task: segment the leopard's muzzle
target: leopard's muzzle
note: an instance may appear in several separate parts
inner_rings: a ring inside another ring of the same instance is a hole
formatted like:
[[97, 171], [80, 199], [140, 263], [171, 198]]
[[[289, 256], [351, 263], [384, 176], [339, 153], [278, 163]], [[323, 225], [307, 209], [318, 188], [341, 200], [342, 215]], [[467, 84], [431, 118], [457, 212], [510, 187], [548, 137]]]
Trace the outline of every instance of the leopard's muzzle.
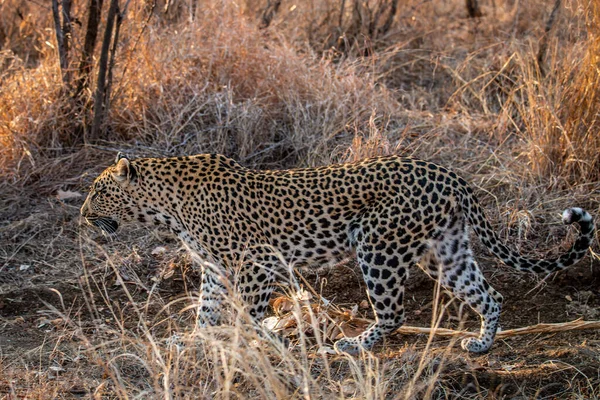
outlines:
[[119, 226], [118, 222], [113, 219], [109, 217], [96, 217], [86, 216], [86, 221], [90, 224], [95, 226], [99, 228], [105, 232], [112, 235], [115, 234]]

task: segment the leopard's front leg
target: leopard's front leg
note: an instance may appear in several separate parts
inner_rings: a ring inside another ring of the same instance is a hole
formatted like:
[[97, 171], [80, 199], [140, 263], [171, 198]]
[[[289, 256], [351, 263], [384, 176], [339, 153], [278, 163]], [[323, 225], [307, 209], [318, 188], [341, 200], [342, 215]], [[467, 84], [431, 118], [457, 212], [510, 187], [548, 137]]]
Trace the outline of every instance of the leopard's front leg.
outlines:
[[202, 279], [199, 300], [197, 323], [199, 327], [214, 326], [219, 325], [221, 321], [222, 302], [227, 294], [227, 289], [223, 282], [224, 277], [216, 271], [214, 265], [206, 265], [202, 264]]

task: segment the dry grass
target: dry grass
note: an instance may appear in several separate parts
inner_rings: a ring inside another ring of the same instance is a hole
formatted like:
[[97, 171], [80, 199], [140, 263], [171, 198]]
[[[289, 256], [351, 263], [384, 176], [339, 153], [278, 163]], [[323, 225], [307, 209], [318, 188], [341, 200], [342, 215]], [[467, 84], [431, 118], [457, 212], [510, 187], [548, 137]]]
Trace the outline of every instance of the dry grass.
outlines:
[[[197, 295], [196, 278], [168, 235], [136, 227], [121, 236], [122, 243], [86, 239], [90, 231], [77, 225], [78, 199], [56, 200], [56, 189], [83, 191], [97, 173], [123, 149], [134, 156], [164, 156], [219, 151], [249, 166], [281, 168], [318, 165], [389, 153], [412, 154], [448, 165], [472, 182], [503, 237], [523, 251], [540, 257], [575, 233], [557, 225], [559, 212], [570, 204], [586, 207], [596, 216], [600, 210], [600, 70], [600, 8], [594, 0], [565, 0], [549, 33], [544, 32], [553, 1], [480, 1], [485, 16], [476, 20], [467, 20], [463, 1], [402, 1], [390, 29], [384, 32], [385, 13], [376, 19], [377, 1], [328, 1], [283, 2], [267, 28], [260, 29], [265, 0], [159, 2], [150, 19], [150, 1], [131, 1], [121, 34], [110, 107], [100, 138], [88, 141], [93, 93], [85, 93], [81, 108], [70, 99], [61, 81], [51, 16], [43, 1], [7, 0], [0, 2], [0, 226], [0, 295], [1, 333], [46, 332], [21, 345], [29, 351], [19, 355], [0, 338], [0, 396], [38, 398], [78, 396], [125, 398], [488, 398], [552, 395], [573, 398], [598, 398], [598, 376], [590, 372], [597, 362], [598, 338], [592, 331], [566, 365], [528, 360], [511, 363], [501, 358], [475, 360], [453, 350], [453, 342], [418, 336], [412, 345], [381, 347], [377, 353], [351, 358], [319, 352], [339, 329], [325, 309], [295, 299], [290, 307], [297, 326], [290, 351], [252, 327], [239, 302], [231, 298], [231, 324], [219, 329], [194, 329], [194, 311], [186, 308]], [[441, 308], [431, 324], [459, 328], [452, 304]], [[22, 321], [8, 311], [16, 290], [31, 290], [32, 298], [23, 300]], [[517, 388], [506, 395], [494, 379], [515, 379]], [[74, 55], [81, 49], [84, 26], [74, 25]], [[184, 269], [175, 285], [163, 265]], [[547, 51], [540, 66], [537, 61], [540, 39], [546, 35]], [[550, 350], [538, 351], [540, 360], [564, 359]], [[37, 314], [25, 307], [39, 297], [45, 302]], [[181, 332], [182, 349], [167, 342], [173, 332]], [[152, 249], [164, 245], [169, 248], [166, 256], [152, 256]], [[85, 22], [85, 6], [77, 3], [73, 13]], [[548, 376], [568, 383], [552, 390]], [[525, 354], [531, 347], [528, 342], [517, 348]], [[587, 267], [594, 272], [598, 262], [590, 259]], [[493, 269], [492, 278], [507, 272]]]
[[[77, 282], [81, 290], [55, 285], [42, 310], [37, 312], [35, 324], [46, 332], [44, 344], [1, 363], [0, 393], [29, 398], [47, 399], [73, 395], [95, 398], [246, 398], [279, 399], [312, 398], [335, 399], [494, 398], [504, 396], [501, 385], [493, 390], [485, 386], [486, 374], [478, 372], [480, 362], [455, 351], [456, 338], [439, 341], [433, 334], [453, 312], [453, 303], [443, 301], [439, 288], [435, 290], [431, 330], [424, 335], [411, 334], [411, 345], [383, 347], [374, 352], [354, 357], [331, 352], [331, 340], [339, 336], [339, 327], [350, 335], [358, 332], [367, 325], [354, 311], [341, 308], [322, 297], [304, 281], [297, 282], [289, 267], [286, 295], [274, 300], [274, 311], [285, 324], [285, 329], [274, 329], [291, 341], [287, 348], [264, 327], [256, 327], [235, 294], [229, 293], [225, 315], [228, 323], [216, 328], [195, 328], [195, 304], [197, 300], [197, 287], [188, 286], [170, 299], [168, 286], [185, 274], [194, 273], [174, 250], [155, 251], [149, 269], [146, 255], [127, 251], [127, 246], [117, 242], [97, 245], [98, 238], [83, 231], [80, 237], [82, 258]], [[594, 366], [585, 362], [597, 355], [597, 348], [590, 346], [585, 348], [590, 355], [569, 368], [557, 361], [536, 366], [536, 371], [561, 380], [573, 379], [568, 398], [597, 398], [597, 376], [593, 376]], [[560, 395], [554, 387], [546, 388], [543, 380], [529, 387], [523, 386], [523, 396], [534, 396], [536, 392]], [[144, 231], [132, 232], [142, 247], [150, 250], [161, 241]], [[508, 371], [524, 361], [500, 356], [489, 361], [503, 364], [500, 370]], [[559, 354], [541, 355], [542, 360], [555, 360]], [[4, 324], [19, 324], [24, 329], [26, 322], [3, 320]], [[303, 286], [305, 292], [299, 296], [294, 291]], [[197, 285], [197, 279], [188, 279], [189, 283]], [[168, 264], [175, 265], [176, 272], [168, 268]], [[552, 332], [547, 326], [540, 332]], [[520, 372], [526, 374], [527, 368], [519, 368]], [[316, 294], [307, 297], [306, 290]], [[567, 373], [573, 367], [575, 375]]]
[[[266, 328], [255, 326], [234, 292], [227, 295], [225, 316], [228, 321], [223, 327], [195, 328], [194, 304], [197, 300], [197, 289], [189, 287], [175, 299], [166, 302], [159, 290], [174, 274], [158, 273], [150, 280], [136, 253], [125, 256], [107, 253], [83, 233], [82, 254], [99, 254], [107, 261], [103, 266], [84, 260], [79, 282], [82, 291], [75, 297], [65, 291], [53, 290], [56, 307], [47, 301], [36, 323], [45, 329], [50, 346], [41, 346], [21, 355], [19, 361], [34, 364], [25, 368], [10, 361], [1, 365], [0, 393], [42, 399], [73, 394], [80, 394], [96, 398], [261, 398], [265, 399], [326, 398], [406, 398], [439, 391], [437, 380], [445, 362], [445, 355], [454, 343], [445, 348], [434, 349], [429, 342], [417, 352], [415, 348], [405, 348], [393, 354], [393, 363], [385, 362], [374, 354], [364, 353], [357, 357], [334, 354], [325, 335], [326, 325], [336, 325], [326, 306], [314, 306], [307, 297], [285, 296], [286, 309], [296, 328], [294, 333], [284, 335], [292, 340], [288, 348]], [[289, 288], [300, 288], [290, 270]], [[161, 252], [158, 258], [169, 258], [174, 254]], [[113, 250], [121, 246], [110, 245]]]

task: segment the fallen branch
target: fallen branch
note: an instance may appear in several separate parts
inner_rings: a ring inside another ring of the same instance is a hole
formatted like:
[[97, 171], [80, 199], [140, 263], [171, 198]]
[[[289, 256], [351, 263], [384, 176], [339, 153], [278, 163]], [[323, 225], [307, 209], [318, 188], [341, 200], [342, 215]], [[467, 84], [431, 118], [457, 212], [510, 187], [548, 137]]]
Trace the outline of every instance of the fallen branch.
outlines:
[[542, 323], [531, 326], [498, 332], [497, 337], [502, 338], [527, 334], [542, 333], [551, 333], [589, 329], [600, 329], [600, 321], [584, 321], [582, 318], [564, 323]]
[[[578, 330], [591, 329], [600, 329], [600, 321], [585, 321], [581, 319], [577, 319], [569, 322], [559, 323], [542, 323], [530, 326], [497, 332], [496, 338], [503, 338], [522, 335], [542, 333], [553, 333]], [[423, 334], [450, 337], [475, 337], [479, 335], [475, 332], [459, 331], [450, 329], [440, 328], [427, 328], [407, 326], [403, 326], [395, 332], [402, 334]]]
[[[309, 325], [314, 329], [321, 330], [324, 338], [334, 341], [344, 336], [350, 337], [359, 335], [367, 329], [374, 321], [368, 319], [355, 317], [359, 306], [352, 310], [344, 310], [332, 307], [330, 303], [317, 294], [311, 286], [307, 285], [311, 292], [304, 291], [302, 296], [301, 317], [308, 325], [300, 329], [308, 329]], [[271, 302], [276, 315], [263, 320], [263, 325], [268, 329], [285, 337], [291, 335], [298, 335], [298, 316], [291, 311], [300, 299], [286, 296], [279, 296]], [[497, 332], [496, 338], [501, 339], [514, 336], [544, 333], [553, 333], [589, 329], [600, 329], [600, 321], [586, 321], [579, 319], [562, 323], [542, 323], [531, 326], [501, 331]], [[403, 326], [394, 332], [401, 334], [420, 334], [455, 338], [478, 337], [478, 332], [461, 331], [443, 328], [431, 328], [408, 326]], [[318, 304], [311, 303], [310, 299], [315, 296], [322, 301]]]
[[[314, 315], [326, 316], [319, 319], [316, 325], [322, 325], [326, 321], [333, 323], [324, 335], [333, 341], [342, 336], [355, 336], [365, 331], [374, 321], [369, 319], [356, 317], [358, 306], [351, 310], [339, 309], [323, 298], [304, 280], [312, 296], [302, 296], [307, 302], [301, 306], [305, 321], [311, 321]], [[543, 333], [554, 333], [579, 330], [594, 329], [600, 329], [600, 321], [586, 321], [580, 318], [572, 321], [561, 323], [542, 323], [525, 327], [500, 331], [495, 335], [499, 339], [515, 336]], [[290, 333], [297, 334], [297, 318], [292, 311], [294, 303], [299, 300], [286, 296], [280, 296], [271, 302], [277, 316], [268, 318], [268, 328], [285, 336]], [[443, 328], [431, 328], [408, 326], [403, 326], [394, 333], [405, 334], [421, 334], [448, 337], [464, 338], [478, 336], [478, 332], [461, 331]], [[319, 304], [308, 302], [313, 296], [321, 300]]]

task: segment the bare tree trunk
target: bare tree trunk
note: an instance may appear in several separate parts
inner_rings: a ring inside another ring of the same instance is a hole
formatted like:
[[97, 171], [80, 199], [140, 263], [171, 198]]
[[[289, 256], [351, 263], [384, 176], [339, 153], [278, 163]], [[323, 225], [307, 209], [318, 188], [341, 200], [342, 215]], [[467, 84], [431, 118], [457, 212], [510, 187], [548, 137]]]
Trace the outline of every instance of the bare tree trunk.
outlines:
[[346, 0], [342, 0], [341, 2], [340, 9], [340, 13], [339, 18], [338, 25], [340, 32], [343, 32], [343, 18], [345, 10], [345, 6]]
[[398, 8], [398, 0], [391, 0], [390, 10], [388, 14], [387, 18], [383, 25], [379, 28], [379, 35], [387, 33], [390, 30], [397, 12]]
[[[59, 62], [63, 83], [68, 86], [70, 79], [70, 75], [68, 69], [68, 62], [69, 42], [71, 35], [71, 31], [70, 12], [71, 4], [70, 0], [63, 0], [61, 3], [61, 12], [59, 10], [58, 0], [52, 0], [52, 9], [56, 35], [59, 57]], [[62, 24], [61, 21], [61, 15], [62, 13]]]
[[106, 26], [100, 56], [98, 77], [94, 103], [94, 116], [92, 125], [91, 138], [93, 140], [98, 138], [105, 111], [105, 102], [106, 88], [107, 80], [106, 82], [110, 46], [115, 22], [119, 7], [118, 4], [118, 0], [111, 0], [107, 16]]
[[84, 91], [89, 87], [90, 78], [90, 74], [92, 70], [93, 55], [96, 44], [101, 18], [101, 13], [103, 4], [103, 0], [90, 0], [88, 17], [84, 44], [78, 69], [77, 85], [73, 97], [75, 99], [79, 99]]
[[466, 0], [466, 6], [468, 13], [469, 17], [472, 18], [481, 17], [482, 13], [479, 7], [478, 0]]
[[116, 22], [114, 36], [112, 40], [112, 48], [110, 54], [110, 59], [107, 73], [108, 73], [107, 79], [106, 90], [105, 97], [104, 95], [105, 108], [108, 109], [110, 104], [111, 91], [112, 85], [113, 70], [115, 63], [115, 59], [119, 37], [120, 29], [123, 19], [129, 4], [129, 0], [127, 1], [122, 11], [120, 11], [117, 4]]
[[281, 5], [281, 0], [275, 0], [271, 4], [271, 0], [267, 0], [267, 5], [264, 10], [262, 16], [262, 21], [259, 28], [264, 29], [269, 27], [272, 20], [278, 12]]

